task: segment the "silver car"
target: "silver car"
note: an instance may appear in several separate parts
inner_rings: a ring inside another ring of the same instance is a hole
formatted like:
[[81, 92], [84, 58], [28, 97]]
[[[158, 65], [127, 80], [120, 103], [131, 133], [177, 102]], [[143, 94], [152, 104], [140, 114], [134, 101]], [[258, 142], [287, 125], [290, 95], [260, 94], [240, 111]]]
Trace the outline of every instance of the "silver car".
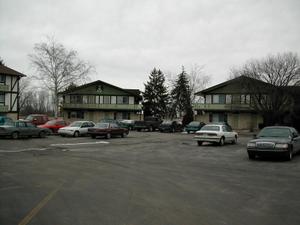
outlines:
[[80, 136], [87, 135], [88, 131], [88, 128], [94, 127], [95, 126], [94, 122], [90, 121], [76, 121], [67, 126], [59, 129], [58, 132], [59, 135], [64, 136], [71, 136], [76, 137]]

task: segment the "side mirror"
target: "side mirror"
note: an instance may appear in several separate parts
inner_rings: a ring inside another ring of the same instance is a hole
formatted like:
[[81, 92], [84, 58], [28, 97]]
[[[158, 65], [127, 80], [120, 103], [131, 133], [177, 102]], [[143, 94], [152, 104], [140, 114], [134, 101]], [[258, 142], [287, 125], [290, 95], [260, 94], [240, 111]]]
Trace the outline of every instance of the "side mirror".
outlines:
[[257, 138], [257, 134], [253, 134], [253, 138], [256, 139]]

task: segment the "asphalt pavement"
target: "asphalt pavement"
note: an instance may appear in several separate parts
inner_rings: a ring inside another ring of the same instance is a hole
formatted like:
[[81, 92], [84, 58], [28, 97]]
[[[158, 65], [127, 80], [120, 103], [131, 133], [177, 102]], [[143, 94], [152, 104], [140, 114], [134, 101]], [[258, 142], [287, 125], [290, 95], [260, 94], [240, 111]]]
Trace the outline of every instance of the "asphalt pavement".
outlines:
[[295, 156], [290, 162], [275, 158], [264, 158], [253, 161], [248, 159], [245, 146], [250, 137], [242, 135], [236, 145], [228, 144], [224, 146], [207, 145], [197, 146], [192, 134], [147, 132], [131, 132], [127, 138], [93, 139], [88, 137], [72, 138], [53, 136], [41, 139], [37, 138], [16, 140], [0, 139], [0, 225], [7, 225], [143, 225], [284, 225], [300, 225], [300, 215], [297, 211], [300, 207], [300, 155]]

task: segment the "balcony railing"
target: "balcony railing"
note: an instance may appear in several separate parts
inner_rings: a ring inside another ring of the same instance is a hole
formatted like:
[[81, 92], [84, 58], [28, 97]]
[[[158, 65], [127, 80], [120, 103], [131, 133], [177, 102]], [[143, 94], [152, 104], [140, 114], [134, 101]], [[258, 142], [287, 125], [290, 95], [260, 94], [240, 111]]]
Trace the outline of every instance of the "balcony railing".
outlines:
[[4, 105], [5, 106], [1, 105], [0, 106], [0, 112], [8, 112], [9, 110], [8, 106]]
[[230, 111], [246, 111], [253, 110], [250, 105], [251, 104], [210, 104], [198, 103], [193, 105], [194, 110], [207, 110]]
[[0, 91], [9, 91], [9, 85], [0, 84]]
[[79, 104], [67, 103], [63, 103], [62, 106], [62, 108], [67, 109], [91, 109], [116, 110], [140, 110], [142, 109], [142, 105], [136, 104]]

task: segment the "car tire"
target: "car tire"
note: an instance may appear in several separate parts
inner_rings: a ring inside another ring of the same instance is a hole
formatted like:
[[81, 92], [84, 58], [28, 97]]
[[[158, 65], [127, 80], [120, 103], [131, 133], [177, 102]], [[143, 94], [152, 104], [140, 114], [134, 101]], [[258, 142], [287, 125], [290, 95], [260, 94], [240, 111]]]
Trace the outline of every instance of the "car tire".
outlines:
[[128, 134], [129, 133], [125, 132], [123, 133], [122, 133], [121, 137], [123, 138], [127, 136]]
[[287, 153], [286, 152], [285, 158], [287, 161], [291, 161], [293, 157], [293, 152], [291, 148]]
[[188, 134], [190, 134], [190, 131], [187, 131]]
[[223, 146], [225, 143], [225, 138], [223, 137], [221, 137], [219, 143], [220, 146]]
[[235, 136], [233, 142], [232, 140], [232, 144], [236, 144], [237, 142], [237, 136]]
[[198, 146], [201, 146], [203, 142], [201, 141], [197, 141]]
[[152, 132], [153, 131], [153, 127], [151, 125], [148, 130], [150, 131], [148, 132]]
[[41, 138], [45, 138], [46, 136], [46, 132], [45, 131], [41, 131], [39, 134], [40, 139]]
[[256, 154], [252, 152], [248, 152], [248, 157], [250, 160], [254, 160], [256, 158]]
[[12, 138], [14, 139], [18, 139], [19, 137], [19, 133], [17, 132], [13, 132], [11, 135]]
[[96, 135], [91, 135], [91, 138], [94, 139], [96, 138]]
[[73, 137], [79, 137], [79, 131], [75, 131], [73, 135]]
[[111, 134], [109, 133], [106, 134], [106, 139], [110, 139], [111, 138]]

